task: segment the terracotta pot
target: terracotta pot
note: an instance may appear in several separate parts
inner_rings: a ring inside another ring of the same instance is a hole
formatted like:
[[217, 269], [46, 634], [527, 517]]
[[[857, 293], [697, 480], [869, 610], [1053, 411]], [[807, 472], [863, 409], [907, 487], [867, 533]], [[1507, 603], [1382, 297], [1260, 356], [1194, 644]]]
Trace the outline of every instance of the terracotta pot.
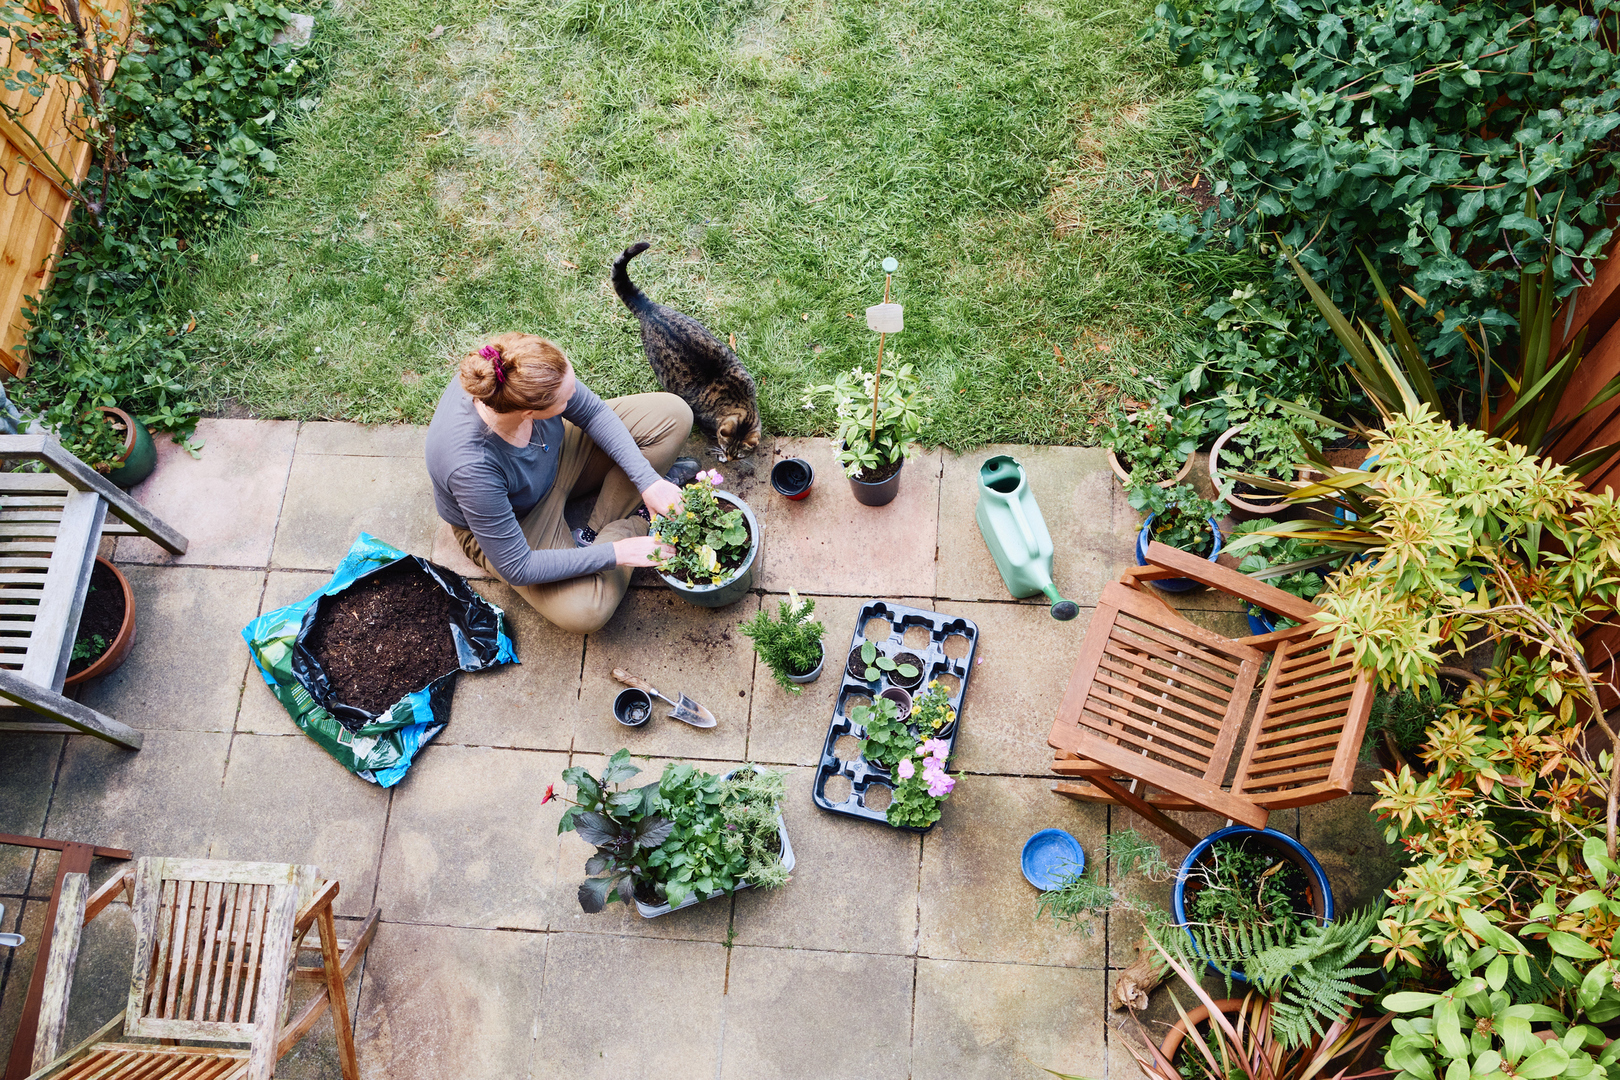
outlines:
[[123, 663], [134, 644], [136, 627], [135, 618], [135, 602], [132, 589], [127, 579], [116, 566], [99, 556], [95, 561], [112, 573], [118, 582], [124, 599], [124, 615], [116, 635], [104, 653], [92, 664], [76, 674], [70, 675], [65, 679], [64, 687], [72, 687], [109, 674]]
[[[1196, 452], [1189, 454], [1187, 460], [1175, 476], [1170, 479], [1158, 482], [1158, 486], [1162, 488], [1168, 488], [1182, 481], [1191, 472]], [[1113, 452], [1108, 451], [1108, 460], [1111, 468], [1122, 485], [1129, 487], [1131, 474], [1124, 468]]]
[[[1195, 1026], [1209, 1019], [1209, 1009], [1201, 1004], [1187, 1011], [1186, 1020], [1179, 1020], [1170, 1028], [1160, 1046], [1161, 1053], [1172, 1062], [1189, 1029], [1188, 1022]], [[1242, 1007], [1244, 999], [1227, 998], [1215, 1000], [1216, 1007], [1224, 1014], [1230, 1016]]]
[[1268, 500], [1261, 496], [1242, 497], [1234, 493], [1226, 492], [1220, 465], [1221, 453], [1230, 439], [1243, 430], [1246, 425], [1240, 424], [1227, 429], [1214, 443], [1208, 459], [1208, 472], [1215, 489], [1233, 509], [1233, 517], [1238, 520], [1251, 520], [1262, 517], [1284, 520], [1298, 514], [1298, 508], [1288, 503], [1283, 496], [1273, 496]]

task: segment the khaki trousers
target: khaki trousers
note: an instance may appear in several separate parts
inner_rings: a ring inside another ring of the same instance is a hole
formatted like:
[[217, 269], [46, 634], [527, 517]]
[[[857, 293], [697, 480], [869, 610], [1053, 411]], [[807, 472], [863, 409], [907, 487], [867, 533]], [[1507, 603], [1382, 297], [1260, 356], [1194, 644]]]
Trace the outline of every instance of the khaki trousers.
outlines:
[[[531, 550], [572, 549], [576, 544], [563, 514], [566, 503], [571, 499], [600, 490], [587, 526], [597, 531], [596, 545], [647, 534], [649, 523], [634, 512], [642, 505], [641, 495], [626, 473], [583, 430], [566, 420], [556, 479], [549, 493], [522, 519], [520, 525]], [[598, 573], [536, 585], [511, 586], [547, 620], [569, 633], [587, 634], [600, 629], [613, 614], [628, 588], [632, 568], [617, 566]], [[605, 403], [620, 417], [655, 472], [662, 476], [669, 471], [692, 427], [692, 412], [684, 400], [669, 393], [651, 393], [611, 399]], [[499, 577], [470, 531], [456, 527], [453, 534], [470, 560]]]

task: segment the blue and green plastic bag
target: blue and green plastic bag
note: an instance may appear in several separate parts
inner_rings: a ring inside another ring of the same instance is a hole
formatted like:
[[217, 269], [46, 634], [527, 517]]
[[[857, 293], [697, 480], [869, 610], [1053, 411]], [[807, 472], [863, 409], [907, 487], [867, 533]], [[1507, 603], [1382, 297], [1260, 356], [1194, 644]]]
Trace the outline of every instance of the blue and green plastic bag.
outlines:
[[[242, 632], [253, 658], [270, 689], [287, 710], [295, 724], [347, 769], [364, 779], [389, 788], [402, 779], [420, 749], [447, 725], [455, 679], [460, 671], [479, 671], [518, 661], [513, 643], [504, 631], [504, 612], [474, 592], [460, 576], [419, 557], [409, 555], [362, 532], [325, 586], [298, 602], [256, 618]], [[403, 698], [384, 713], [372, 714], [333, 700], [325, 672], [303, 643], [321, 615], [323, 598], [339, 594], [358, 580], [403, 560], [411, 560], [454, 599], [458, 609], [450, 629], [461, 666]]]

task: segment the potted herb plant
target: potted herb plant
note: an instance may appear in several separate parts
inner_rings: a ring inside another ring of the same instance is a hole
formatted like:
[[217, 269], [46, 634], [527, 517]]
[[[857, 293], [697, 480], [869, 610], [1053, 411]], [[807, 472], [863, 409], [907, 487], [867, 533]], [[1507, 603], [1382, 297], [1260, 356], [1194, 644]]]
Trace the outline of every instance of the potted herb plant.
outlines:
[[1099, 443], [1108, 450], [1110, 466], [1122, 484], [1128, 488], [1133, 484], [1156, 484], [1167, 487], [1181, 482], [1191, 470], [1195, 451], [1204, 431], [1201, 421], [1191, 413], [1183, 412], [1172, 413], [1162, 406], [1153, 406], [1132, 412], [1117, 407], [1113, 412], [1110, 426], [1099, 434]]
[[877, 376], [858, 367], [839, 375], [832, 384], [808, 387], [805, 392], [806, 409], [813, 409], [818, 396], [831, 393], [837, 421], [837, 437], [842, 447], [837, 456], [848, 474], [856, 500], [867, 506], [884, 506], [898, 494], [899, 478], [909, 444], [917, 439], [922, 427], [922, 414], [918, 406], [918, 379], [908, 363]]
[[1316, 420], [1318, 404], [1305, 396], [1285, 404], [1263, 396], [1257, 387], [1240, 392], [1231, 387], [1221, 395], [1229, 425], [1212, 446], [1207, 467], [1215, 488], [1239, 519], [1286, 513], [1290, 509], [1287, 496], [1256, 483], [1260, 478], [1280, 484], [1296, 480], [1302, 469], [1309, 468], [1305, 445], [1317, 446], [1330, 428]]
[[813, 599], [799, 597], [796, 591], [790, 591], [789, 600], [779, 601], [776, 619], [764, 605], [754, 618], [740, 624], [739, 631], [752, 640], [756, 653], [771, 671], [778, 684], [791, 693], [800, 693], [800, 686], [814, 681], [820, 674], [824, 663], [823, 626], [819, 621], [810, 621], [816, 604]]
[[682, 505], [668, 517], [655, 517], [648, 531], [674, 548], [674, 553], [657, 564], [659, 574], [672, 590], [694, 605], [717, 608], [739, 601], [752, 587], [762, 544], [762, 531], [752, 511], [744, 501], [717, 488], [724, 480], [717, 471], [709, 470], [682, 489]]
[[786, 883], [795, 862], [779, 807], [785, 789], [782, 774], [752, 765], [721, 776], [703, 772], [684, 762], [668, 762], [659, 781], [626, 791], [619, 786], [641, 772], [624, 748], [611, 757], [599, 778], [578, 765], [563, 771], [563, 781], [577, 790], [577, 802], [556, 794], [554, 785], [547, 788], [542, 804], [558, 797], [572, 804], [559, 821], [558, 832], [574, 831], [597, 850], [585, 865], [589, 877], [579, 888], [582, 910], [595, 914], [615, 900], [635, 904], [643, 917], [652, 917], [752, 885], [771, 889]]
[[109, 674], [126, 659], [134, 644], [136, 627], [134, 594], [128, 580], [110, 561], [97, 557], [64, 684], [72, 687]]
[[[1136, 565], [1147, 565], [1147, 549], [1150, 542], [1156, 541], [1215, 561], [1222, 547], [1222, 535], [1215, 515], [1220, 511], [1217, 504], [1202, 498], [1191, 485], [1180, 484], [1167, 488], [1152, 484], [1132, 484], [1129, 488], [1129, 501], [1133, 508], [1146, 515], [1136, 546]], [[1186, 592], [1202, 587], [1191, 579], [1178, 577], [1150, 581], [1153, 586], [1166, 592]]]

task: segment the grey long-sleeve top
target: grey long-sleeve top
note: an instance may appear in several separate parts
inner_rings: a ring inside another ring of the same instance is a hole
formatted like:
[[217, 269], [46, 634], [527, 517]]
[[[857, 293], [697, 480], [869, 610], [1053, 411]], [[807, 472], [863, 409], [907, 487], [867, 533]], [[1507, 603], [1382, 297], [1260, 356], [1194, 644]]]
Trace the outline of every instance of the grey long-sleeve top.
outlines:
[[560, 417], [534, 421], [528, 446], [512, 446], [484, 423], [458, 379], [453, 376], [437, 407], [426, 437], [426, 459], [439, 516], [454, 527], [470, 530], [498, 574], [511, 585], [539, 584], [598, 572], [616, 565], [613, 547], [607, 543], [584, 548], [530, 550], [519, 522], [550, 492], [557, 475], [565, 419], [579, 427], [625, 471], [639, 491], [659, 479], [618, 415], [581, 382]]

